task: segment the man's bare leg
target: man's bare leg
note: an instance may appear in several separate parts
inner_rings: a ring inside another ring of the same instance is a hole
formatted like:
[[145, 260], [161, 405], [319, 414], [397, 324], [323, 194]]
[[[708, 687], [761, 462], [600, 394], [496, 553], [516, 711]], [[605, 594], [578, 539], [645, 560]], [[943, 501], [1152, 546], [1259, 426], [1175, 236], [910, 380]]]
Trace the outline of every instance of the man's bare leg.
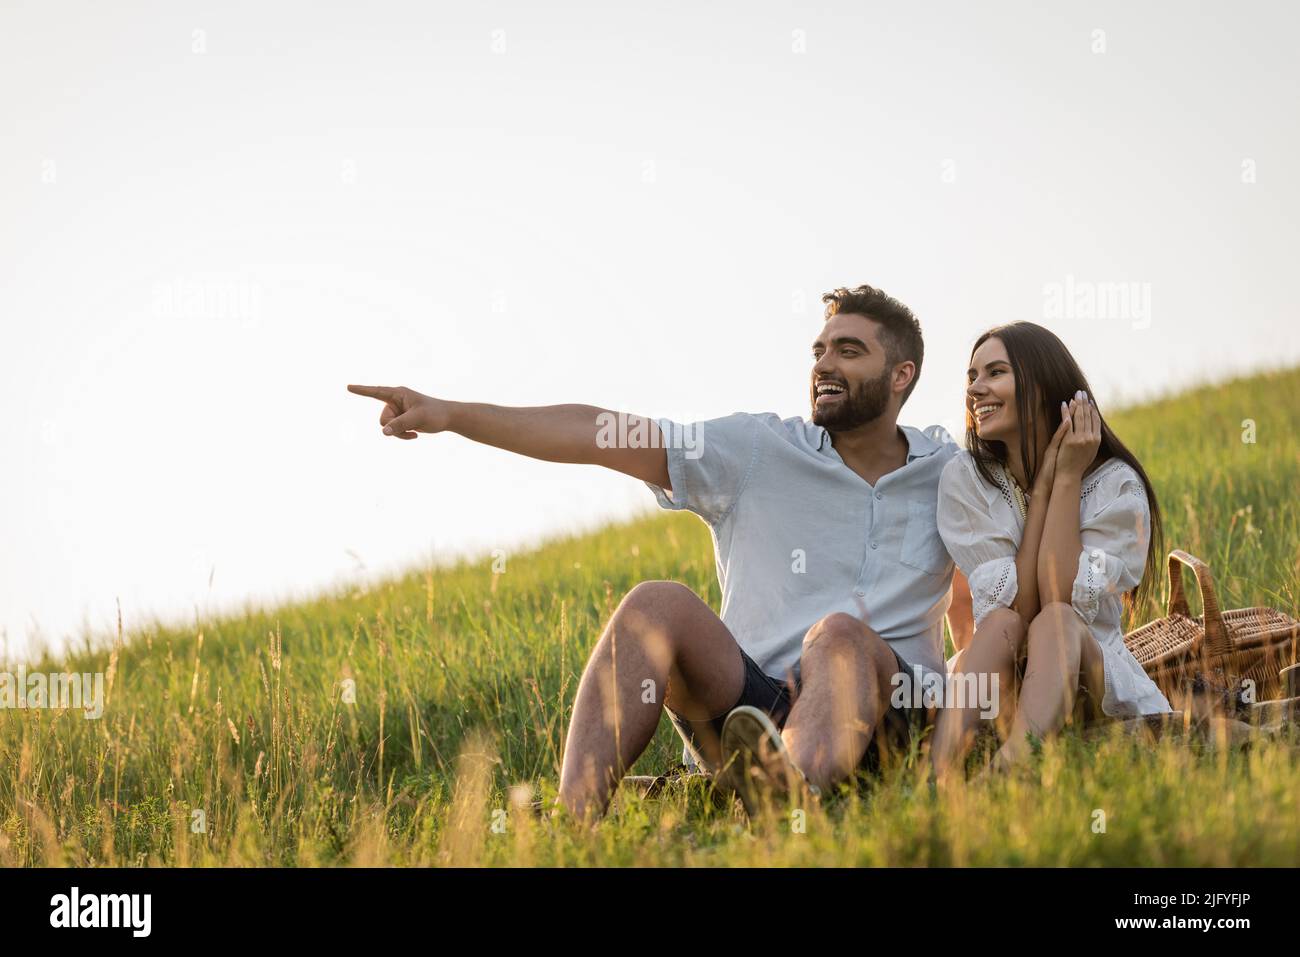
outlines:
[[[1026, 630], [1019, 614], [1011, 609], [1000, 608], [991, 612], [985, 617], [970, 643], [962, 652], [952, 672], [953, 676], [986, 674], [998, 676], [997, 693], [998, 716], [1005, 731], [1015, 708], [1016, 663], [1024, 645]], [[976, 729], [981, 718], [979, 703], [972, 702], [970, 708], [945, 707], [938, 710], [930, 751], [930, 758], [936, 780], [943, 782], [953, 768], [959, 768], [973, 742]]]
[[898, 667], [897, 658], [884, 640], [858, 619], [840, 612], [821, 619], [805, 636], [800, 666], [801, 688], [781, 734], [792, 761], [811, 783], [822, 790], [848, 777], [858, 766], [889, 704], [891, 680]]
[[739, 645], [712, 609], [686, 586], [669, 580], [639, 583], [621, 601], [590, 657], [579, 684], [565, 746], [558, 802], [577, 818], [603, 814], [615, 786], [652, 739], [665, 704], [692, 723], [705, 761], [715, 768], [719, 762], [719, 743], [709, 721], [734, 706], [743, 691], [744, 669]]

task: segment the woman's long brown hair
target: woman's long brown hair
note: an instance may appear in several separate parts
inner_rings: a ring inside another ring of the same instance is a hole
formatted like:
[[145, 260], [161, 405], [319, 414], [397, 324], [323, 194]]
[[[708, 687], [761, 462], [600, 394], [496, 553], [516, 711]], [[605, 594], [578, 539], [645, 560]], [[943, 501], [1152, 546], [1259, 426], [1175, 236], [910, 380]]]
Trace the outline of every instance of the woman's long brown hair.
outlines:
[[[1017, 416], [1020, 424], [1020, 453], [1030, 488], [1040, 467], [1037, 447], [1033, 441], [1039, 420], [1048, 423], [1048, 434], [1053, 433], [1060, 420], [1060, 407], [1082, 389], [1095, 402], [1095, 397], [1085, 375], [1063, 342], [1050, 330], [1031, 322], [1017, 322], [991, 328], [976, 339], [971, 356], [990, 338], [998, 338], [1003, 343], [1015, 379]], [[1112, 457], [1120, 459], [1133, 468], [1143, 482], [1151, 517], [1151, 533], [1143, 575], [1139, 586], [1124, 596], [1126, 609], [1131, 610], [1141, 594], [1145, 595], [1159, 580], [1163, 562], [1163, 528], [1160, 510], [1152, 484], [1137, 458], [1118, 438], [1102, 417], [1098, 458], [1103, 462]], [[998, 484], [990, 468], [992, 461], [1007, 466], [1008, 454], [1005, 442], [982, 440], [976, 432], [974, 418], [968, 408], [966, 419], [966, 445], [982, 478], [994, 487]]]

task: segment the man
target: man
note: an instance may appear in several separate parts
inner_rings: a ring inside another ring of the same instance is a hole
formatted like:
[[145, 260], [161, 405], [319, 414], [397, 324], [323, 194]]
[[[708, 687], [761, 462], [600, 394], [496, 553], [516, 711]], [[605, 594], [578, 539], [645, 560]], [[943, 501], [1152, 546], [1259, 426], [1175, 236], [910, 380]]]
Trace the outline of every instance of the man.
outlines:
[[[881, 748], [901, 743], [917, 716], [890, 706], [895, 674], [913, 677], [912, 666], [944, 674], [942, 619], [948, 606], [954, 568], [935, 525], [939, 476], [957, 447], [895, 421], [916, 384], [924, 353], [920, 327], [910, 310], [878, 289], [862, 286], [825, 294], [826, 322], [812, 349], [811, 420], [742, 413], [685, 426], [579, 405], [515, 408], [434, 399], [408, 389], [349, 385], [349, 391], [383, 400], [383, 433], [404, 439], [444, 431], [543, 460], [601, 465], [646, 481], [663, 508], [691, 510], [712, 527], [722, 598], [721, 616], [684, 585], [669, 581], [641, 582], [622, 599], [591, 655], [577, 690], [561, 771], [559, 802], [577, 817], [603, 813], [614, 787], [652, 739], [664, 708], [698, 763], [716, 774], [733, 755], [722, 746], [727, 729], [731, 748], [796, 771], [816, 790], [846, 779], [862, 762], [875, 763]], [[729, 778], [753, 807], [745, 776]], [[969, 634], [969, 608], [953, 633]]]

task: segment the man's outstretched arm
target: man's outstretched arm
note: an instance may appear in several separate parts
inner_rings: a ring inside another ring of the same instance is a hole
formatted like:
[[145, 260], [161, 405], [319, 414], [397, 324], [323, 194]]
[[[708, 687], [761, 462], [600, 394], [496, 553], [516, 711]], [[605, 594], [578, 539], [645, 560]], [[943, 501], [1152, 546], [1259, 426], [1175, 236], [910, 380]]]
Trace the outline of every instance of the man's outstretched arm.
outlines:
[[556, 462], [599, 465], [669, 489], [670, 482], [663, 438], [656, 422], [644, 420], [647, 447], [625, 448], [601, 438], [610, 435], [609, 423], [627, 422], [624, 429], [614, 425], [613, 436], [641, 431], [642, 418], [591, 406], [571, 404], [537, 407], [505, 407], [482, 403], [463, 403], [434, 398], [404, 387], [348, 385], [348, 391], [385, 402], [379, 419], [385, 434], [412, 440], [420, 433], [454, 432], [472, 440], [534, 458]]

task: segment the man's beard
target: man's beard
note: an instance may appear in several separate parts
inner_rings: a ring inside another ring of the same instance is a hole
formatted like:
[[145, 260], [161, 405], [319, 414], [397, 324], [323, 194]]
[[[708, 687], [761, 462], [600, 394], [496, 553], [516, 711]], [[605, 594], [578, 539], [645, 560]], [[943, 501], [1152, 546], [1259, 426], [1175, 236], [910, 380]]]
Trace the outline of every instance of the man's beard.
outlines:
[[886, 370], [878, 379], [863, 382], [855, 387], [846, 385], [847, 392], [841, 401], [824, 410], [817, 406], [814, 385], [812, 422], [831, 431], [848, 431], [873, 421], [885, 412], [888, 404], [890, 371]]

